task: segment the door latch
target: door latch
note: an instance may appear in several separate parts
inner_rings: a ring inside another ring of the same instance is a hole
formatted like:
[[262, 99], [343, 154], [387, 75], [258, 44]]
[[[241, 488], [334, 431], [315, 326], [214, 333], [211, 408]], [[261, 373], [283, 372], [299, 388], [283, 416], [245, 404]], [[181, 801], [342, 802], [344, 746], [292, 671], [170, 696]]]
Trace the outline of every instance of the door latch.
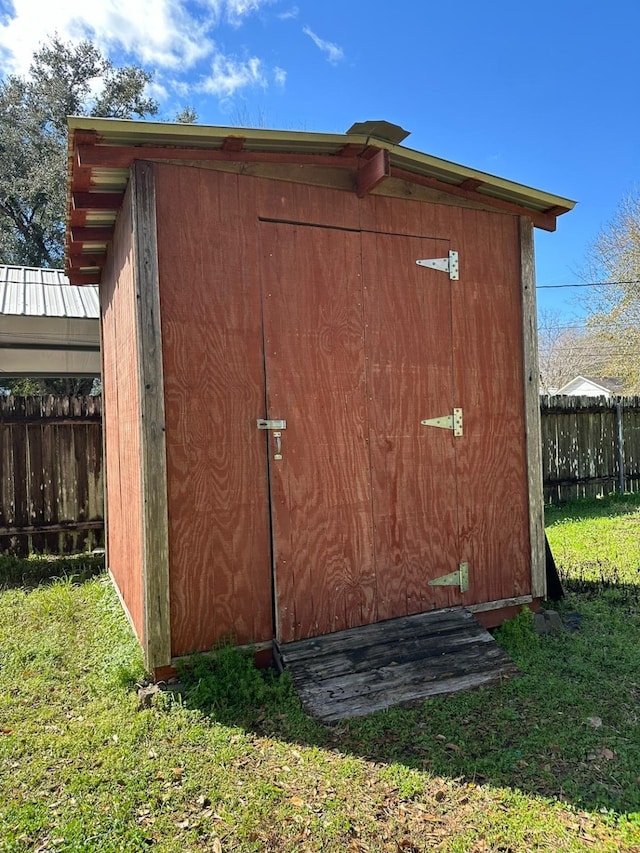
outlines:
[[281, 430], [286, 429], [286, 420], [272, 419], [263, 419], [259, 418], [257, 421], [257, 428], [261, 430]]
[[257, 421], [257, 428], [260, 430], [272, 430], [275, 443], [275, 451], [273, 457], [274, 460], [278, 461], [282, 460], [282, 430], [286, 430], [286, 420], [282, 419], [265, 419], [259, 418]]

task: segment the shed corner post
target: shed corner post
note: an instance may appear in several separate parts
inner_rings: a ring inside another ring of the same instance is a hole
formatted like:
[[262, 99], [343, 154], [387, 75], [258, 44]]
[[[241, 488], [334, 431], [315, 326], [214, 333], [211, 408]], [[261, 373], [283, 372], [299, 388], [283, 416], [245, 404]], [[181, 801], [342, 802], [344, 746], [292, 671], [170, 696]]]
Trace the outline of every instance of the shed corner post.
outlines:
[[142, 513], [143, 547], [142, 564], [144, 600], [143, 604], [145, 664], [151, 673], [171, 665], [167, 468], [164, 394], [157, 239], [155, 176], [154, 163], [135, 161], [131, 169], [134, 258], [136, 281], [136, 316], [140, 421], [141, 469], [143, 498]]
[[523, 340], [524, 392], [527, 472], [529, 501], [529, 520], [531, 563], [531, 593], [534, 598], [545, 597], [547, 593], [544, 518], [540, 403], [537, 321], [533, 224], [529, 217], [521, 215], [519, 225], [520, 239]]

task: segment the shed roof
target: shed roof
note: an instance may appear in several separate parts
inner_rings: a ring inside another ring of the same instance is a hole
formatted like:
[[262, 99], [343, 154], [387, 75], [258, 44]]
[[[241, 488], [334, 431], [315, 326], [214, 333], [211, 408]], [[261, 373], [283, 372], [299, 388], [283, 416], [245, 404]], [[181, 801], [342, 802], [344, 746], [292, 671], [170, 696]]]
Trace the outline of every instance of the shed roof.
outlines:
[[129, 174], [130, 164], [137, 159], [174, 161], [216, 161], [244, 163], [286, 163], [345, 168], [352, 171], [354, 188], [360, 195], [383, 190], [378, 186], [390, 177], [404, 178], [433, 189], [507, 212], [529, 215], [536, 226], [554, 231], [557, 216], [572, 209], [576, 203], [571, 200], [444, 160], [400, 145], [407, 134], [403, 129], [384, 121], [356, 123], [346, 134], [334, 134], [242, 128], [219, 127], [72, 116], [69, 120], [67, 237], [66, 267], [73, 284], [99, 282], [106, 251]]

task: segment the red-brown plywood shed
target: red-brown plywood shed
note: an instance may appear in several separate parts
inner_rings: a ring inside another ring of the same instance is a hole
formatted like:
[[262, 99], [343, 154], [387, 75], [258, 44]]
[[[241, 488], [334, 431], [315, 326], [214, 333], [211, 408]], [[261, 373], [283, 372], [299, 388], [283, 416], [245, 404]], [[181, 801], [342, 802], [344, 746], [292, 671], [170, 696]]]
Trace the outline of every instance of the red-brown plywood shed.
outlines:
[[413, 151], [399, 144], [406, 134], [383, 121], [355, 125], [347, 134], [313, 134], [75, 118], [70, 120], [67, 264], [71, 283], [100, 283], [101, 298], [108, 565], [152, 670], [157, 674], [183, 654], [208, 649], [224, 637], [259, 648], [406, 615], [464, 604], [492, 625], [512, 609], [545, 595], [533, 245], [533, 226], [554, 230], [557, 216], [573, 208], [573, 202]]

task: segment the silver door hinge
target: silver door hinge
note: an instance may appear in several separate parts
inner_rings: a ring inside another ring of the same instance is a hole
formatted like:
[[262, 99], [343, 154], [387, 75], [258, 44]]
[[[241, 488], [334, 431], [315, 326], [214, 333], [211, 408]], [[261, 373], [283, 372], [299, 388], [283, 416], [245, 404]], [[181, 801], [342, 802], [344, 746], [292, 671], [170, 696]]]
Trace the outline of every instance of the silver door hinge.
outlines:
[[450, 573], [434, 579], [428, 582], [428, 586], [459, 586], [461, 592], [467, 592], [469, 589], [469, 566], [467, 562], [461, 562], [457, 571]]
[[430, 259], [424, 259], [416, 260], [416, 264], [422, 266], [437, 270], [448, 272], [450, 280], [459, 280], [459, 265], [458, 252], [449, 250], [448, 257], [444, 258]]
[[421, 425], [453, 430], [455, 436], [463, 436], [463, 413], [461, 408], [454, 408], [452, 415], [422, 420]]

